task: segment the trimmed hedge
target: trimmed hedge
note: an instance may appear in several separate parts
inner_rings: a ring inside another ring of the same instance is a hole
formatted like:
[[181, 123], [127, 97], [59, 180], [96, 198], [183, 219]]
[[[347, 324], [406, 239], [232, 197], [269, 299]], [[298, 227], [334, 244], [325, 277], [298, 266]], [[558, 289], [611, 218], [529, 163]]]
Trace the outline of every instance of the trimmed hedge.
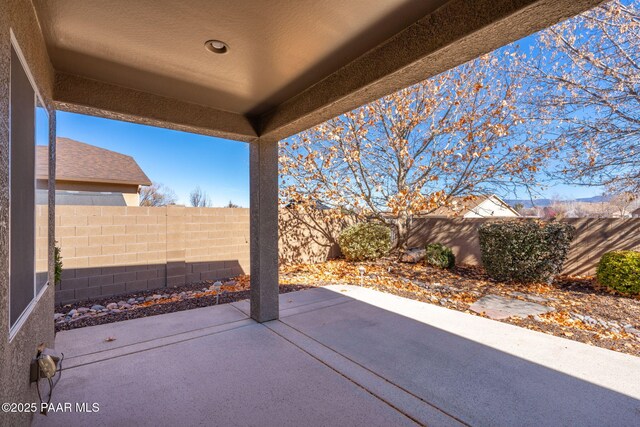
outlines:
[[376, 223], [360, 223], [348, 227], [339, 234], [338, 243], [342, 252], [347, 260], [352, 261], [374, 260], [379, 258], [388, 254], [391, 248], [391, 234], [390, 230], [387, 226]]
[[549, 282], [561, 271], [569, 250], [569, 246], [575, 235], [575, 228], [570, 224], [559, 222], [546, 222], [534, 220], [508, 220], [484, 223], [479, 229], [480, 246], [482, 263], [489, 276], [496, 280], [503, 281], [528, 282]]
[[596, 277], [599, 283], [622, 293], [632, 295], [640, 295], [640, 252], [632, 251], [612, 251], [604, 254], [601, 258], [597, 267]]
[[455, 265], [455, 255], [451, 249], [439, 243], [434, 243], [426, 245], [426, 251], [425, 260], [427, 264], [437, 268], [446, 269], [452, 269]]

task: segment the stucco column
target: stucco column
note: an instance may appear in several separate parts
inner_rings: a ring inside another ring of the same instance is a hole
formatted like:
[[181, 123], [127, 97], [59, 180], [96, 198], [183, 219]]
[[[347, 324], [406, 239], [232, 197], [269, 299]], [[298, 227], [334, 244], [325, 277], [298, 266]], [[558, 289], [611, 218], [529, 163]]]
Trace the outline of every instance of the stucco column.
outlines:
[[251, 317], [259, 322], [264, 322], [277, 319], [279, 315], [278, 292], [278, 140], [262, 138], [250, 144], [250, 233], [251, 290], [250, 297]]

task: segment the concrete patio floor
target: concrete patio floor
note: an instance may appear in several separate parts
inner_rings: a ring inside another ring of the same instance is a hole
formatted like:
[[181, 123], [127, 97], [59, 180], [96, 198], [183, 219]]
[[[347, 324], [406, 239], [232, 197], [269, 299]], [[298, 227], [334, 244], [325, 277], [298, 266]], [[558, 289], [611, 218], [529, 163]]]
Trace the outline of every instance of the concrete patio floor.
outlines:
[[99, 413], [52, 413], [34, 418], [35, 426], [104, 425], [147, 425], [151, 426], [230, 425], [280, 426], [285, 425], [462, 425], [598, 425], [637, 425], [640, 413], [640, 358], [547, 335], [491, 320], [358, 287], [331, 286], [280, 295], [281, 319], [261, 325], [249, 319], [247, 301], [62, 332], [56, 336], [56, 349], [65, 353], [63, 377], [54, 392], [53, 402], [98, 402]]

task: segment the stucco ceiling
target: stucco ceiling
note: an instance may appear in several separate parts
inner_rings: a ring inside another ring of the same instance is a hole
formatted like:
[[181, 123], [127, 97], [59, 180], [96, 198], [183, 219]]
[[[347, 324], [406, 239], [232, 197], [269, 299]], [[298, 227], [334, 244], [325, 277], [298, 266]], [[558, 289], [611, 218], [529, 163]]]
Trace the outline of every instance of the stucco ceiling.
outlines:
[[[221, 1], [201, 0], [109, 0], [34, 0], [54, 69], [59, 71], [227, 111], [251, 115], [261, 114], [306, 89], [439, 7], [445, 0], [234, 0]], [[204, 42], [211, 39], [221, 39], [231, 47], [226, 55], [217, 55], [205, 50]]]

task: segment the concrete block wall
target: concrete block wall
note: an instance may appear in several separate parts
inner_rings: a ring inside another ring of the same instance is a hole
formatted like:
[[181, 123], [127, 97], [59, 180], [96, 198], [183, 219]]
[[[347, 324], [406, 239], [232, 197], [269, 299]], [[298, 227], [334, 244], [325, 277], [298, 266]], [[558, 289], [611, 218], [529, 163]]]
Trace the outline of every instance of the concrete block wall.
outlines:
[[56, 302], [69, 302], [92, 298], [166, 287], [205, 280], [213, 280], [235, 276], [249, 271], [249, 209], [162, 207], [110, 207], [88, 206], [59, 206], [56, 211], [56, 236], [63, 258], [62, 282], [56, 285]]
[[[58, 206], [56, 210], [56, 237], [62, 252], [64, 265], [61, 283], [56, 285], [56, 302], [70, 302], [92, 298], [226, 278], [249, 273], [249, 210], [240, 208], [197, 208], [173, 206], [159, 208], [129, 207]], [[601, 254], [611, 250], [628, 249], [640, 250], [640, 219], [604, 219], [585, 218], [565, 220], [575, 225], [577, 232], [566, 263], [564, 274], [593, 274]], [[279, 216], [279, 256], [281, 264], [322, 262], [340, 254], [334, 238], [347, 223], [342, 221], [300, 217], [283, 208]], [[420, 246], [432, 242], [439, 242], [452, 247], [460, 264], [480, 264], [480, 252], [477, 229], [486, 219], [438, 218], [423, 218], [415, 220], [409, 246]]]

